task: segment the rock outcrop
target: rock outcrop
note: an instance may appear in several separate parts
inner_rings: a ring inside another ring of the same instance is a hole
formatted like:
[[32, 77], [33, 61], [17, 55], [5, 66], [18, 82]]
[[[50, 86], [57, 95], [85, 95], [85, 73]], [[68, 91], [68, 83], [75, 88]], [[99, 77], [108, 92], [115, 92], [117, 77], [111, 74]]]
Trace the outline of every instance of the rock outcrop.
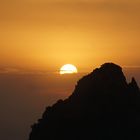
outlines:
[[33, 125], [29, 140], [82, 140], [80, 139], [89, 140], [102, 140], [106, 139], [115, 140], [139, 140], [140, 138], [140, 91], [138, 85], [133, 77], [131, 83], [127, 83], [126, 79], [122, 71], [121, 67], [115, 64], [111, 63], [106, 63], [99, 68], [95, 69], [92, 73], [86, 76], [79, 80], [72, 95], [65, 100], [60, 100], [55, 104], [51, 107], [47, 107], [45, 112], [43, 113], [42, 118], [38, 120], [38, 122]]

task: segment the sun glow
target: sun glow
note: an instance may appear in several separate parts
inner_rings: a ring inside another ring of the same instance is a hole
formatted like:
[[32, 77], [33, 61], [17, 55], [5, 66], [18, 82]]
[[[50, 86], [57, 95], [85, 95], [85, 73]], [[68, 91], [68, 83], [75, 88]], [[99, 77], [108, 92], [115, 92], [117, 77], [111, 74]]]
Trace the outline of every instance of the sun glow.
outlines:
[[77, 68], [75, 66], [71, 64], [66, 64], [60, 68], [60, 74], [73, 74], [78, 72]]

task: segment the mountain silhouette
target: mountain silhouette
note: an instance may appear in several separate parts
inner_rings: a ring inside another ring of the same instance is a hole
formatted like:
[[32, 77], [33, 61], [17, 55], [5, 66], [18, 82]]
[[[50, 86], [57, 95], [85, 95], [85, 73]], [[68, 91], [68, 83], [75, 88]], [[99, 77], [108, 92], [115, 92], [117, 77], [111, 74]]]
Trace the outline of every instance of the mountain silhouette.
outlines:
[[139, 140], [140, 138], [140, 91], [138, 85], [133, 77], [131, 83], [127, 83], [126, 79], [122, 71], [121, 67], [115, 64], [111, 63], [104, 63], [101, 67], [94, 70], [93, 72], [79, 80], [72, 95], [65, 100], [60, 100], [55, 104], [51, 107], [47, 107], [45, 112], [43, 114], [41, 119], [36, 123], [32, 126], [32, 130], [29, 137], [29, 140], [82, 140], [80, 139], [89, 140]]

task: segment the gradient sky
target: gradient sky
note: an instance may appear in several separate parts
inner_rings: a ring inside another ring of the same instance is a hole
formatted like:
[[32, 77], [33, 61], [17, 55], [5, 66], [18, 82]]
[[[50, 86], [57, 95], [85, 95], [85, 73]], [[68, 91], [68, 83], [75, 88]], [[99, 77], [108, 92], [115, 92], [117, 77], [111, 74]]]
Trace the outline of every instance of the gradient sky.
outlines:
[[[30, 125], [38, 119], [46, 106], [53, 104], [57, 99], [68, 97], [72, 92], [77, 80], [84, 75], [105, 62], [111, 61], [120, 65], [123, 67], [129, 81], [130, 81], [130, 77], [135, 76], [138, 83], [140, 85], [140, 22], [140, 0], [0, 0], [0, 116], [0, 140], [23, 140], [27, 139], [30, 129]], [[66, 75], [61, 76], [57, 73], [62, 65], [67, 63], [71, 63], [77, 66], [78, 70], [80, 73], [76, 75]]]
[[0, 2], [0, 63], [1, 67], [8, 67], [13, 68], [17, 67], [28, 68], [34, 68], [51, 71], [55, 71], [59, 69], [59, 67], [66, 63], [74, 63], [82, 71], [89, 71], [93, 65], [96, 66], [108, 61], [112, 61], [124, 66], [140, 66], [140, 43], [139, 39], [140, 31], [139, 24], [140, 26], [140, 0], [129, 1], [131, 0], [19, 0], [21, 1], [13, 0], [5, 0]]

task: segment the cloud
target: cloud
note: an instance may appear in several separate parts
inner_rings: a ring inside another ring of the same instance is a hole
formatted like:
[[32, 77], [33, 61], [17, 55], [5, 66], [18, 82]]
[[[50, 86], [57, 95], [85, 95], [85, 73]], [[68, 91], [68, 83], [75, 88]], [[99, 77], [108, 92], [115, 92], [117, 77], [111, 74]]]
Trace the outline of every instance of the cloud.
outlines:
[[129, 68], [140, 69], [140, 65], [131, 65], [133, 66], [125, 65], [127, 66], [123, 66], [123, 68]]
[[32, 75], [33, 74], [38, 75], [47, 74], [48, 72], [41, 70], [43, 71], [35, 70], [27, 70], [20, 68], [8, 67], [4, 67], [6, 68], [0, 68], [0, 74], [18, 74], [25, 75], [29, 74]]

